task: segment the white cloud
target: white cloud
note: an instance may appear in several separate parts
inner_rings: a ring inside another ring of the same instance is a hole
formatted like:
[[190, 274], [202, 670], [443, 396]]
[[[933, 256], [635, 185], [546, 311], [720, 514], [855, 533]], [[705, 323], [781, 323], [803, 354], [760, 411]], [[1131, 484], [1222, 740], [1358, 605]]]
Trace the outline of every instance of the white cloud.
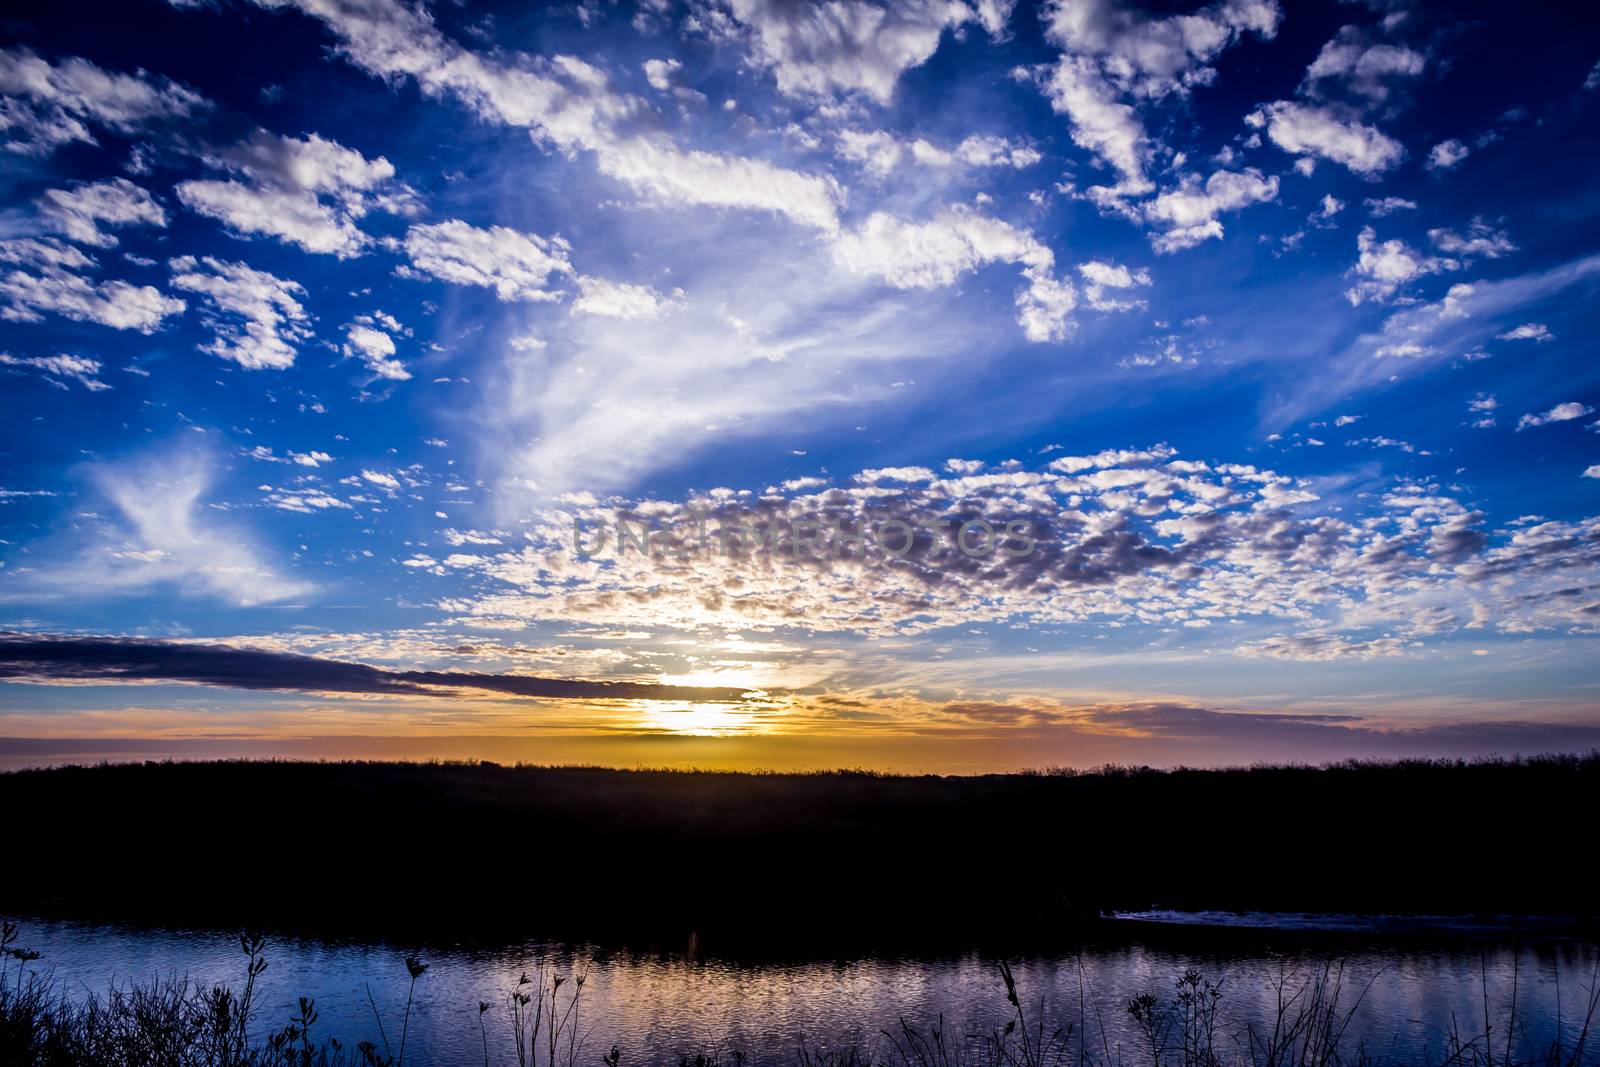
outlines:
[[1208, 65], [1227, 47], [1248, 32], [1265, 39], [1274, 38], [1281, 13], [1275, 0], [1222, 0], [1190, 14], [1154, 18], [1110, 0], [1074, 0], [1050, 3], [1042, 10], [1047, 39], [1063, 52], [1041, 84], [1055, 111], [1067, 115], [1074, 142], [1114, 168], [1120, 177], [1116, 186], [1104, 189], [1100, 196], [1140, 195], [1152, 189], [1145, 172], [1153, 149], [1134, 102], [1158, 100], [1212, 82], [1216, 71]]
[[199, 95], [176, 83], [140, 72], [132, 76], [109, 72], [82, 58], [69, 58], [54, 64], [23, 48], [0, 49], [0, 133], [6, 149], [26, 155], [44, 156], [69, 143], [97, 144], [91, 128], [100, 127], [129, 137], [160, 122], [182, 119], [210, 106]]
[[937, 50], [943, 32], [975, 18], [973, 10], [958, 0], [898, 0], [889, 4], [866, 0], [828, 0], [814, 4], [797, 4], [774, 0], [723, 0], [717, 12], [727, 17], [710, 21], [721, 37], [743, 41], [754, 64], [772, 70], [779, 91], [789, 96], [826, 97], [857, 91], [880, 103], [888, 103], [903, 72], [924, 63]]
[[573, 312], [633, 320], [658, 318], [682, 303], [682, 293], [666, 295], [647, 285], [612, 281], [598, 277], [582, 276], [578, 278], [580, 295], [573, 305]]
[[863, 169], [870, 175], [877, 178], [885, 177], [895, 169], [909, 149], [890, 133], [882, 130], [866, 131], [847, 129], [837, 135], [835, 151], [840, 158], [862, 165]]
[[17, 357], [0, 351], [0, 369], [5, 367], [32, 370], [43, 374], [47, 380], [63, 389], [68, 388], [62, 379], [75, 381], [90, 391], [95, 392], [108, 390], [112, 387], [99, 378], [104, 369], [100, 361], [87, 357], [65, 354], [36, 357]]
[[1376, 218], [1384, 218], [1404, 210], [1416, 210], [1418, 206], [1415, 202], [1399, 197], [1372, 198], [1366, 199], [1364, 203], [1370, 215]]
[[252, 532], [207, 503], [215, 477], [213, 459], [201, 452], [170, 450], [93, 467], [90, 478], [105, 503], [87, 524], [57, 533], [32, 547], [36, 570], [22, 581], [30, 592], [59, 598], [106, 597], [165, 587], [190, 595], [213, 597], [237, 606], [282, 602], [313, 593], [314, 585], [286, 576], [266, 561]]
[[148, 334], [157, 329], [166, 317], [182, 312], [186, 305], [181, 299], [169, 298], [150, 285], [137, 286], [121, 280], [93, 281], [77, 272], [98, 266], [95, 260], [78, 250], [53, 239], [26, 238], [0, 242], [0, 261], [19, 265], [0, 274], [0, 319], [18, 322], [39, 322], [48, 313], [76, 321], [91, 322], [117, 329], [131, 329]]
[[249, 370], [271, 369], [280, 370], [292, 366], [297, 355], [295, 345], [310, 338], [309, 316], [297, 298], [306, 295], [301, 285], [239, 263], [205, 257], [181, 256], [169, 261], [174, 287], [201, 295], [205, 302], [205, 323], [215, 333], [212, 341], [198, 349], [236, 363]]
[[1392, 90], [1391, 83], [1421, 76], [1425, 67], [1425, 56], [1405, 46], [1371, 42], [1360, 27], [1346, 25], [1322, 49], [1306, 71], [1307, 90], [1313, 95], [1325, 95], [1335, 86], [1346, 89], [1369, 105], [1379, 105], [1388, 100]]
[[[107, 564], [116, 575], [112, 584], [142, 586], [157, 582], [177, 584], [191, 591], [216, 596], [241, 606], [275, 602], [305, 595], [315, 587], [280, 575], [262, 560], [248, 533], [238, 526], [221, 522], [201, 504], [213, 478], [207, 465], [199, 456], [112, 465], [98, 470], [95, 482], [130, 524], [125, 545], [108, 553], [114, 562]], [[100, 588], [86, 583], [83, 588]]]
[[383, 156], [370, 161], [356, 151], [314, 134], [304, 139], [279, 136], [260, 129], [248, 139], [224, 151], [206, 156], [210, 166], [238, 175], [237, 179], [181, 181], [174, 190], [189, 210], [220, 221], [237, 235], [269, 235], [308, 251], [348, 258], [359, 254], [371, 240], [355, 223], [374, 208], [402, 214], [412, 209], [413, 193], [394, 179], [394, 168]]
[[1108, 78], [1122, 91], [1141, 98], [1158, 98], [1211, 83], [1216, 75], [1207, 65], [1247, 32], [1270, 41], [1283, 14], [1274, 0], [1235, 0], [1210, 4], [1190, 14], [1155, 17], [1113, 0], [1075, 0], [1050, 3], [1043, 12], [1047, 38], [1071, 54], [1097, 57]]
[[1271, 141], [1283, 150], [1306, 159], [1321, 157], [1342, 165], [1362, 177], [1373, 179], [1397, 165], [1404, 156], [1404, 149], [1399, 143], [1375, 128], [1343, 115], [1331, 105], [1311, 105], [1290, 101], [1276, 101], [1262, 106], [1245, 118], [1248, 124], [1264, 131]]
[[918, 483], [935, 481], [938, 477], [930, 468], [919, 466], [902, 466], [862, 470], [853, 479], [860, 484], [874, 485], [886, 482], [899, 483]]
[[1589, 466], [1584, 470], [1581, 476], [1587, 478], [1596, 479], [1600, 479], [1600, 464]]
[[841, 158], [860, 164], [868, 175], [881, 180], [908, 159], [925, 166], [945, 168], [960, 165], [968, 167], [1010, 167], [1021, 170], [1040, 161], [1043, 157], [1037, 150], [1002, 137], [986, 135], [969, 135], [952, 150], [940, 148], [920, 138], [906, 143], [885, 130], [865, 131], [848, 128], [839, 132], [836, 139], [836, 154]]
[[400, 489], [400, 482], [390, 473], [363, 469], [360, 476], [368, 482], [388, 490], [394, 491]]
[[1464, 257], [1481, 256], [1492, 259], [1499, 258], [1517, 250], [1505, 232], [1496, 230], [1482, 219], [1474, 219], [1466, 235], [1459, 234], [1453, 230], [1442, 228], [1429, 229], [1428, 236], [1435, 246], [1443, 252]]
[[116, 227], [135, 225], [165, 227], [169, 217], [148, 191], [122, 177], [107, 181], [49, 190], [38, 199], [37, 204], [41, 218], [49, 228], [73, 241], [99, 247], [113, 247], [118, 243], [116, 237], [100, 228], [101, 223]]
[[1052, 69], [1043, 87], [1053, 109], [1068, 116], [1072, 141], [1102, 160], [1117, 172], [1119, 181], [1113, 186], [1099, 187], [1101, 199], [1145, 194], [1155, 188], [1145, 173], [1152, 149], [1142, 121], [1133, 106], [1120, 100], [1114, 87], [1101, 74], [1096, 63], [1088, 57], [1063, 55]]
[[293, 7], [322, 20], [339, 38], [343, 54], [352, 64], [386, 79], [411, 78], [430, 96], [455, 98], [485, 120], [528, 129], [536, 141], [564, 151], [591, 150], [601, 172], [665, 203], [765, 211], [785, 216], [800, 224], [827, 230], [835, 229], [841, 192], [833, 179], [799, 173], [761, 160], [682, 149], [663, 132], [640, 133], [637, 119], [649, 109], [643, 100], [610, 89], [604, 72], [573, 57], [518, 57], [512, 66], [472, 51], [443, 36], [425, 9], [389, 0], [371, 0], [358, 4], [335, 0], [256, 0], [262, 7]]
[[850, 272], [879, 278], [900, 289], [930, 289], [952, 285], [958, 278], [989, 263], [1002, 262], [1020, 264], [1027, 285], [1017, 293], [1018, 319], [1030, 341], [1061, 340], [1073, 326], [1068, 316], [1076, 304], [1076, 294], [1071, 284], [1053, 277], [1054, 254], [1027, 231], [1016, 229], [1007, 223], [960, 208], [950, 208], [928, 222], [910, 222], [882, 212], [874, 213], [857, 229], [843, 234], [832, 243], [834, 258]]
[[382, 379], [397, 381], [409, 380], [412, 376], [403, 363], [395, 358], [397, 349], [390, 331], [401, 333], [398, 322], [378, 311], [375, 315], [362, 315], [346, 326], [346, 342], [342, 349], [347, 357], [360, 359], [373, 374]]
[[1420, 276], [1460, 269], [1462, 263], [1453, 259], [1423, 255], [1397, 239], [1379, 242], [1372, 227], [1367, 226], [1358, 235], [1359, 258], [1351, 272], [1361, 279], [1344, 294], [1353, 306], [1366, 302], [1386, 302], [1402, 287]]
[[1007, 166], [1017, 169], [1023, 169], [1039, 162], [1043, 156], [1036, 150], [999, 136], [969, 135], [954, 150], [955, 158], [966, 165], [974, 167], [996, 167]]
[[[1471, 354], [1520, 310], [1537, 305], [1600, 275], [1600, 254], [1573, 260], [1546, 269], [1496, 280], [1453, 285], [1441, 300], [1406, 305], [1388, 316], [1379, 330], [1363, 334], [1330, 357], [1319, 357], [1313, 373], [1309, 368], [1272, 408], [1271, 421], [1290, 423], [1368, 388], [1378, 387], [1427, 370], [1439, 361], [1455, 357], [1477, 358]], [[1410, 356], [1403, 364], [1378, 356]]]
[[672, 88], [672, 76], [683, 67], [681, 61], [674, 59], [652, 59], [644, 61], [643, 66], [648, 84], [658, 92], [669, 92]]
[[[1099, 619], [1159, 629], [1265, 618], [1335, 636], [1353, 655], [1380, 645], [1489, 628], [1511, 633], [1586, 628], [1585, 603], [1549, 594], [1600, 579], [1600, 518], [1487, 530], [1483, 516], [1436, 487], [1400, 480], [1352, 504], [1324, 505], [1307, 482], [1238, 463], [1178, 461], [1167, 448], [1065, 458], [1040, 471], [1016, 465], [987, 475], [962, 465], [942, 474], [918, 466], [864, 471], [819, 495], [810, 480], [758, 499], [737, 490], [683, 500], [588, 499], [545, 511], [528, 527], [523, 545], [458, 556], [450, 570], [472, 590], [448, 601], [459, 619], [489, 625], [548, 619], [634, 627], [777, 626], [826, 633], [910, 634], [986, 622], [1058, 625]], [[612, 525], [618, 516], [644, 516], [676, 529], [699, 529], [686, 508], [706, 517], [707, 543], [665, 566], [636, 552], [580, 561], [573, 551], [573, 519]], [[1033, 547], [1014, 558], [998, 552], [980, 530], [962, 545], [959, 526], [976, 518], [998, 531], [1020, 519]], [[744, 551], [719, 549], [715, 530], [746, 523], [777, 538], [777, 547]], [[795, 551], [790, 532], [819, 519], [824, 527], [811, 552]], [[880, 531], [863, 551], [830, 537], [832, 523], [849, 532]], [[880, 532], [894, 521], [922, 527], [907, 551], [901, 531]], [[1404, 443], [1383, 437], [1369, 443], [1400, 448]]]
[[1221, 239], [1224, 231], [1218, 215], [1239, 210], [1256, 203], [1270, 202], [1278, 196], [1279, 180], [1276, 176], [1264, 176], [1257, 170], [1249, 169], [1241, 172], [1216, 171], [1202, 183], [1197, 175], [1184, 175], [1177, 188], [1164, 192], [1143, 207], [1144, 218], [1151, 224], [1162, 228], [1163, 232], [1151, 236], [1152, 244], [1158, 252], [1167, 253], [1194, 247], [1209, 239]]
[[1557, 405], [1542, 413], [1526, 413], [1518, 420], [1517, 431], [1529, 428], [1534, 428], [1555, 423], [1570, 421], [1581, 418], [1593, 413], [1595, 409], [1589, 405], [1574, 401], [1569, 401]]
[[1508, 331], [1496, 335], [1496, 339], [1505, 341], [1524, 340], [1533, 340], [1537, 343], [1543, 343], [1555, 340], [1555, 335], [1551, 333], [1545, 323], [1529, 322], [1518, 326]]
[[550, 277], [574, 274], [569, 258], [570, 246], [560, 237], [546, 238], [500, 226], [481, 229], [456, 219], [440, 223], [410, 227], [403, 243], [415, 269], [444, 281], [493, 289], [501, 302], [560, 300], [561, 293], [547, 288]]
[[660, 140], [635, 139], [607, 145], [598, 160], [601, 172], [665, 203], [765, 211], [789, 217], [793, 222], [825, 231], [834, 231], [843, 194], [835, 179], [804, 174], [760, 160], [699, 151], [686, 151]]
[[1450, 139], [1435, 145], [1431, 150], [1424, 166], [1429, 170], [1449, 170], [1460, 164], [1470, 153], [1468, 146], [1455, 139]]
[[1110, 295], [1110, 290], [1125, 291], [1152, 284], [1150, 274], [1146, 269], [1131, 270], [1127, 267], [1106, 261], [1090, 261], [1079, 265], [1078, 269], [1085, 282], [1084, 297], [1089, 307], [1101, 311], [1128, 311], [1144, 306], [1144, 299]]

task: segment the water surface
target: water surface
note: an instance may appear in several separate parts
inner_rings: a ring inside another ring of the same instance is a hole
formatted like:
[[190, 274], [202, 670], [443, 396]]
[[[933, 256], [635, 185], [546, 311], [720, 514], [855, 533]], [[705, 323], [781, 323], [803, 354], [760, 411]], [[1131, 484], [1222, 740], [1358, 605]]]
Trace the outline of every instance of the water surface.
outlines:
[[[990, 1028], [1007, 1012], [995, 958], [980, 954], [754, 962], [702, 956], [691, 951], [641, 953], [537, 941], [496, 947], [434, 947], [422, 952], [430, 968], [417, 984], [407, 1059], [415, 1063], [482, 1063], [479, 1001], [494, 1004], [485, 1016], [491, 1063], [513, 1062], [505, 997], [524, 971], [586, 976], [579, 1010], [580, 1063], [594, 1064], [614, 1044], [622, 1050], [624, 1064], [677, 1064], [680, 1054], [714, 1048], [745, 1051], [754, 1063], [790, 1063], [802, 1039], [813, 1046], [881, 1046], [880, 1030], [903, 1018], [920, 1026], [944, 1014], [951, 1032]], [[1170, 997], [1175, 979], [1190, 968], [1224, 984], [1224, 1028], [1230, 1036], [1269, 1019], [1281, 979], [1295, 989], [1305, 976], [1329, 969], [1342, 976], [1343, 1004], [1361, 1003], [1349, 1033], [1392, 1062], [1436, 1061], [1450, 1027], [1481, 1032], [1486, 989], [1492, 1014], [1503, 1016], [1515, 989], [1522, 1026], [1515, 1045], [1528, 1055], [1557, 1036], [1558, 1006], [1569, 1034], [1581, 1016], [1581, 1004], [1600, 955], [1596, 945], [1568, 940], [1517, 945], [1500, 940], [1348, 945], [1326, 941], [1274, 952], [1258, 941], [1238, 949], [1176, 947], [1144, 934], [1121, 943], [1011, 960], [1029, 1012], [1043, 999], [1055, 1023], [1083, 1025], [1094, 1047], [1134, 1062], [1139, 1044], [1126, 1011], [1127, 999], [1144, 991]], [[390, 1041], [396, 1043], [409, 981], [404, 963], [411, 945], [280, 939], [268, 943], [255, 1030], [263, 1034], [286, 1023], [298, 994], [316, 997], [322, 1037], [379, 1040], [367, 991], [382, 1010]], [[78, 997], [116, 982], [184, 977], [205, 984], [242, 982], [243, 958], [236, 938], [225, 934], [30, 920], [20, 942], [44, 953], [34, 966]]]

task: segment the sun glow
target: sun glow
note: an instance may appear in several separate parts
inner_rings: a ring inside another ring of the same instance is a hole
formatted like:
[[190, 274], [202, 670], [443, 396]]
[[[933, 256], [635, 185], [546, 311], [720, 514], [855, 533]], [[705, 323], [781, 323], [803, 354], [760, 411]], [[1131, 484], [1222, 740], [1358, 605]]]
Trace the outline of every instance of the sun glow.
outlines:
[[737, 703], [687, 703], [652, 701], [641, 701], [639, 707], [641, 713], [640, 724], [644, 728], [688, 736], [720, 736], [763, 731], [750, 706]]

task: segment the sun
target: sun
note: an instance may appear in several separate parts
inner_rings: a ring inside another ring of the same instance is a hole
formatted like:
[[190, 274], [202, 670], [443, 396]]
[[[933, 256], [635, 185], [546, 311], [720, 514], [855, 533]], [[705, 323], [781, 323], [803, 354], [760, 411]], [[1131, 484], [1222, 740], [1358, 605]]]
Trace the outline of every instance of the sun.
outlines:
[[686, 736], [724, 736], [760, 731], [750, 707], [741, 703], [723, 702], [691, 702], [639, 701], [641, 717], [639, 724], [643, 728]]

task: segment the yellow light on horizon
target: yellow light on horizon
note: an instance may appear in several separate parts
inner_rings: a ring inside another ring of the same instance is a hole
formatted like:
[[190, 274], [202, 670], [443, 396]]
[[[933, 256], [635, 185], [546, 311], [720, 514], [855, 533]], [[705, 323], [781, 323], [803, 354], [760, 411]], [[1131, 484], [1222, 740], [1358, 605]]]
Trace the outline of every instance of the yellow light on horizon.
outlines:
[[642, 715], [640, 725], [646, 728], [687, 736], [719, 736], [760, 731], [761, 727], [752, 721], [751, 710], [745, 705], [734, 703], [684, 703], [653, 701], [643, 701], [640, 708]]

